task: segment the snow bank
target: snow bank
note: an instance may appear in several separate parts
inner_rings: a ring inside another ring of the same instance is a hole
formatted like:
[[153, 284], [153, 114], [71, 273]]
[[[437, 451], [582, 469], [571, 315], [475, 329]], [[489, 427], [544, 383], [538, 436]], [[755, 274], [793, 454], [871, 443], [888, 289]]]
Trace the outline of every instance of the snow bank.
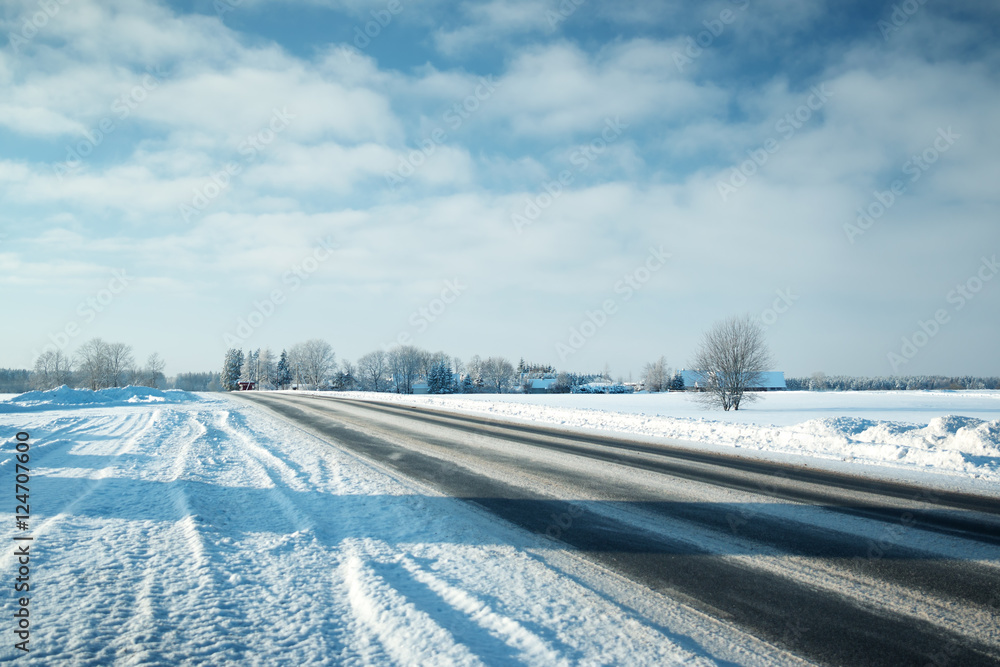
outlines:
[[[1000, 420], [947, 414], [925, 407], [904, 414], [914, 419], [928, 419], [923, 423], [852, 416], [851, 412], [869, 415], [879, 409], [894, 416], [901, 413], [914, 398], [898, 391], [897, 395], [854, 392], [847, 400], [858, 405], [858, 410], [813, 404], [809, 401], [841, 402], [844, 397], [831, 394], [807, 396], [769, 396], [762, 402], [775, 404], [764, 409], [725, 413], [691, 408], [689, 398], [682, 394], [637, 396], [629, 401], [597, 403], [591, 400], [576, 404], [588, 407], [572, 407], [573, 396], [560, 396], [558, 406], [549, 403], [556, 397], [536, 396], [410, 396], [348, 392], [344, 396], [478, 414], [508, 420], [548, 424], [567, 429], [594, 429], [646, 438], [679, 440], [708, 446], [715, 451], [737, 451], [743, 455], [802, 462], [833, 462], [955, 474], [1000, 484]], [[978, 393], [963, 397], [978, 415], [1000, 417], [1000, 393]], [[940, 395], [941, 404], [949, 410], [960, 410], [962, 398], [953, 392]], [[935, 400], [933, 395], [918, 397], [925, 402]], [[757, 423], [749, 420], [763, 418], [774, 423]], [[700, 413], [711, 418], [689, 416]]]
[[179, 390], [170, 390], [164, 391], [152, 388], [130, 386], [122, 388], [111, 388], [95, 391], [84, 389], [74, 389], [64, 385], [55, 389], [44, 391], [31, 391], [15, 396], [7, 401], [0, 403], [0, 413], [53, 409], [60, 407], [85, 406], [109, 407], [141, 403], [174, 403], [200, 400], [195, 394]]

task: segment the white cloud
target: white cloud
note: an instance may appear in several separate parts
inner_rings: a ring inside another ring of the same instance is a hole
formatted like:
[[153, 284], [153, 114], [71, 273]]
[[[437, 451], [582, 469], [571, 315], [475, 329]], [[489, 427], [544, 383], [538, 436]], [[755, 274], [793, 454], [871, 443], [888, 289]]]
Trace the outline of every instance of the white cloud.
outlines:
[[505, 116], [512, 129], [519, 134], [564, 136], [569, 133], [600, 129], [600, 123], [607, 117], [620, 116], [627, 123], [636, 123], [655, 117], [658, 121], [674, 123], [719, 112], [725, 105], [726, 95], [713, 87], [698, 85], [680, 77], [674, 68], [665, 66], [673, 50], [667, 45], [646, 40], [613, 45], [592, 58], [576, 47], [565, 43], [533, 49], [515, 59], [504, 76], [495, 102], [486, 109], [487, 114]]
[[48, 136], [82, 132], [85, 128], [81, 123], [73, 121], [60, 114], [41, 107], [29, 107], [6, 104], [0, 104], [0, 124], [15, 132], [37, 136]]
[[556, 4], [543, 0], [491, 0], [485, 3], [463, 2], [460, 10], [466, 20], [460, 26], [453, 29], [438, 29], [434, 34], [435, 45], [443, 53], [453, 56], [479, 49], [487, 44], [494, 45], [514, 35], [551, 32], [553, 28], [546, 17], [546, 12], [556, 8]]
[[397, 154], [387, 147], [377, 144], [367, 144], [347, 148], [333, 142], [312, 146], [293, 144], [277, 147], [266, 164], [254, 167], [245, 177], [246, 185], [265, 191], [307, 192], [311, 190], [330, 191], [341, 194], [351, 192], [359, 182], [376, 176], [381, 181], [385, 172], [395, 168]]

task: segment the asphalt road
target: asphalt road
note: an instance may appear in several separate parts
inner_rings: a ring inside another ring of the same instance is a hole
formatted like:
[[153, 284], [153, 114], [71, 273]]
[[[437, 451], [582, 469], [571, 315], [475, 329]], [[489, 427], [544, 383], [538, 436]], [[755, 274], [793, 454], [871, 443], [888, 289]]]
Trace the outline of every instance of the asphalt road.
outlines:
[[577, 435], [543, 427], [509, 424], [463, 415], [322, 396], [249, 393], [240, 395], [330, 442], [445, 494], [465, 500], [650, 589], [676, 599], [812, 662], [835, 665], [1000, 665], [1000, 501], [687, 450], [681, 444], [661, 446], [597, 435]]

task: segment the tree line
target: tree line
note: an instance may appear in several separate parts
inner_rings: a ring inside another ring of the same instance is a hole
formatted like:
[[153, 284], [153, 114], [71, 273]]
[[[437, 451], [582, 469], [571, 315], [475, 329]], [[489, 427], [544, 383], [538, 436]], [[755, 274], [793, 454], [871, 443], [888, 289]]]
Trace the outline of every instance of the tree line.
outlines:
[[[525, 391], [533, 390], [532, 380], [546, 378], [545, 391], [556, 393], [565, 392], [619, 393], [632, 392], [636, 386], [622, 380], [612, 383], [609, 368], [599, 375], [559, 373], [553, 366], [527, 363], [522, 358], [516, 367], [503, 357], [473, 357], [466, 363], [443, 352], [431, 352], [412, 346], [399, 346], [387, 351], [378, 349], [361, 356], [355, 364], [343, 359], [338, 366], [332, 346], [322, 339], [312, 339], [276, 355], [269, 349], [249, 350], [231, 349], [226, 352], [221, 378], [223, 389], [236, 390], [242, 381], [258, 388], [301, 388], [413, 393], [417, 381], [427, 383], [422, 389], [432, 394]], [[727, 411], [760, 398], [756, 390], [774, 364], [760, 324], [751, 314], [721, 320], [704, 334], [693, 364], [699, 377], [698, 399]], [[878, 378], [826, 377], [820, 373], [807, 380], [793, 379], [785, 381], [789, 390], [970, 389], [1000, 388], [997, 378], [950, 377]], [[644, 366], [640, 384], [646, 391], [657, 392], [686, 389], [680, 373], [670, 369], [663, 355]]]
[[94, 338], [82, 344], [72, 356], [60, 350], [48, 350], [39, 355], [28, 377], [28, 383], [31, 389], [46, 390], [65, 385], [95, 390], [132, 385], [151, 387], [165, 387], [164, 362], [156, 352], [152, 353], [143, 365], [137, 364], [131, 346], [121, 342], [107, 342], [100, 338]]
[[310, 339], [278, 353], [268, 348], [246, 350], [230, 348], [224, 358], [220, 383], [224, 390], [237, 390], [243, 382], [259, 388], [285, 389], [293, 387], [340, 390], [357, 390], [411, 394], [417, 382], [426, 382], [430, 393], [446, 393], [484, 391], [500, 393], [512, 390], [519, 376], [510, 361], [502, 357], [481, 358], [475, 355], [466, 363], [443, 352], [431, 352], [412, 346], [399, 346], [387, 351], [379, 349], [362, 355], [355, 363], [345, 359], [338, 363], [332, 345], [321, 339]]
[[[441, 352], [431, 352], [412, 346], [399, 346], [389, 350], [376, 350], [361, 356], [356, 362], [338, 361], [331, 345], [322, 339], [310, 339], [278, 353], [268, 348], [244, 350], [233, 348], [226, 352], [221, 373], [181, 373], [171, 383], [163, 376], [164, 362], [155, 352], [141, 365], [136, 363], [131, 345], [95, 338], [85, 342], [72, 356], [60, 350], [45, 351], [36, 359], [32, 370], [0, 369], [0, 393], [21, 393], [29, 389], [50, 389], [65, 384], [94, 390], [132, 385], [200, 391], [236, 390], [243, 381], [256, 387], [286, 389], [290, 387], [412, 393], [417, 382], [425, 382], [428, 393], [500, 393], [533, 390], [532, 380], [545, 379], [546, 391], [556, 393], [576, 391], [610, 393], [628, 392], [639, 386], [651, 393], [685, 389], [680, 374], [670, 369], [664, 356], [645, 364], [638, 385], [621, 377], [613, 381], [608, 366], [601, 374], [559, 372], [549, 364], [526, 363], [522, 357], [516, 367], [504, 357], [492, 356], [484, 359], [475, 354], [467, 363]], [[705, 334], [693, 364], [698, 371], [703, 398], [725, 409], [739, 409], [740, 404], [757, 397], [750, 389], [773, 364], [760, 326], [749, 314], [719, 322]], [[785, 381], [788, 390], [829, 391], [1000, 389], [1000, 378], [965, 376], [896, 376], [874, 377], [830, 376], [818, 373], [809, 378], [790, 378]]]
[[[503, 393], [529, 390], [534, 379], [551, 379], [547, 392], [593, 391], [592, 385], [611, 385], [604, 393], [631, 391], [623, 377], [613, 381], [608, 367], [601, 373], [558, 372], [552, 365], [528, 363], [521, 359], [516, 366], [504, 357], [494, 356], [485, 358], [475, 355], [466, 362], [442, 352], [432, 352], [412, 346], [398, 346], [389, 350], [378, 349], [363, 355], [355, 362], [338, 360], [332, 346], [322, 339], [312, 339], [277, 352], [269, 348], [244, 349], [232, 348], [225, 353], [220, 380], [221, 389], [228, 391], [238, 390], [242, 384], [260, 389], [288, 389], [293, 387], [345, 391], [353, 390], [410, 394], [418, 382], [426, 382], [428, 393]], [[663, 356], [647, 365], [642, 376], [645, 386], [653, 392], [684, 388], [679, 375], [672, 372]]]
[[880, 377], [828, 376], [822, 373], [817, 373], [807, 378], [786, 378], [786, 385], [789, 390], [814, 391], [879, 391], [902, 390], [957, 390], [1000, 389], [1000, 377], [952, 376], [884, 376]]

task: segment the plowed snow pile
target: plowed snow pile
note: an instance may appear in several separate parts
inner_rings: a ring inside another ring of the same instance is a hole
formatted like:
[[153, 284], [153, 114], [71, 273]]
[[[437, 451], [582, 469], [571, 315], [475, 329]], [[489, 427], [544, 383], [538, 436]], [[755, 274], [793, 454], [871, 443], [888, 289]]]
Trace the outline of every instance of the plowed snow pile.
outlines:
[[124, 405], [140, 403], [171, 403], [197, 400], [197, 395], [179, 390], [170, 390], [164, 391], [153, 388], [131, 386], [120, 388], [111, 388], [94, 391], [83, 389], [74, 389], [64, 385], [55, 389], [44, 391], [32, 391], [11, 397], [8, 401], [0, 402], [0, 413], [19, 412], [76, 406], [95, 406], [110, 407], [114, 405]]

